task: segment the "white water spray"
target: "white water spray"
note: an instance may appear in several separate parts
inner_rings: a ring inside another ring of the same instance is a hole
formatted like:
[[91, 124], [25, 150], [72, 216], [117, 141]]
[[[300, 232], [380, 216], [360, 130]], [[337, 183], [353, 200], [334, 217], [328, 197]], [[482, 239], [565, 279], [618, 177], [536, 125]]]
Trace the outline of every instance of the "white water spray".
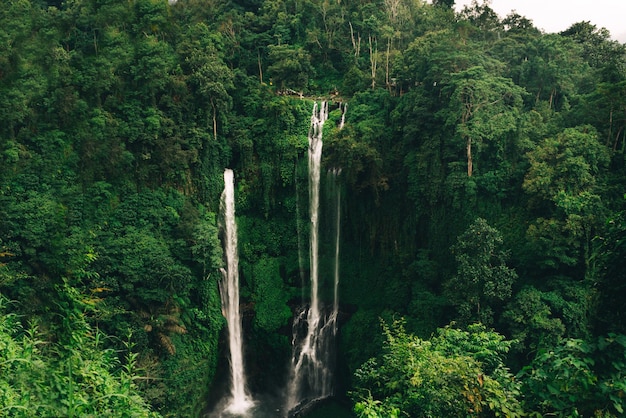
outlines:
[[[287, 412], [306, 403], [332, 396], [332, 373], [335, 336], [337, 331], [338, 291], [339, 269], [335, 267], [335, 279], [333, 311], [325, 316], [322, 311], [319, 299], [319, 218], [320, 180], [323, 126], [328, 116], [328, 105], [323, 101], [320, 106], [314, 104], [310, 128], [308, 136], [309, 142], [308, 160], [309, 174], [310, 247], [310, 274], [311, 290], [309, 307], [298, 314], [294, 320], [292, 368], [288, 390]], [[339, 238], [337, 228], [335, 260], [338, 264]]]
[[242, 322], [239, 307], [239, 285], [238, 266], [237, 229], [235, 217], [234, 181], [233, 170], [225, 169], [224, 178], [225, 185], [221, 201], [224, 218], [224, 248], [227, 267], [222, 270], [223, 280], [219, 282], [223, 313], [227, 320], [230, 357], [231, 375], [232, 379], [231, 386], [231, 397], [223, 412], [233, 415], [244, 415], [255, 404], [247, 392], [244, 370], [242, 330]]
[[345, 117], [347, 110], [347, 103], [341, 103], [340, 105], [340, 109], [342, 112], [341, 118], [340, 121], [338, 128], [339, 130], [343, 129], [343, 128], [345, 124]]
[[341, 216], [341, 191], [338, 184], [338, 177], [341, 173], [341, 169], [334, 169], [329, 172], [331, 179], [334, 192], [333, 195], [334, 199], [335, 211], [335, 248], [334, 273], [333, 310], [331, 314], [331, 321], [333, 322], [334, 328], [333, 333], [337, 334], [337, 318], [339, 310], [339, 281], [340, 277], [339, 270], [340, 242]]

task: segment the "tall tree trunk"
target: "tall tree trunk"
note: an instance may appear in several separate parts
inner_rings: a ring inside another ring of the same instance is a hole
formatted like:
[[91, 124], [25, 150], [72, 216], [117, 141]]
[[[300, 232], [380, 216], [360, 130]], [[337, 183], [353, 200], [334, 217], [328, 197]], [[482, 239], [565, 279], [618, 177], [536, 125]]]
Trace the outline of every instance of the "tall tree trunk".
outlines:
[[608, 147], [612, 138], [612, 134], [613, 114], [613, 107], [611, 106], [609, 118], [609, 122], [607, 140], [606, 144]]
[[374, 40], [370, 34], [369, 36], [369, 47], [370, 53], [371, 75], [371, 88], [374, 89], [375, 87], [376, 82], [375, 77], [376, 79], [377, 62], [377, 58], [376, 56], [377, 52], [374, 48], [373, 41], [375, 44], [375, 38]]
[[216, 111], [216, 107], [214, 102], [212, 98], [211, 100], [211, 104], [213, 113], [213, 118], [212, 116], [213, 122], [213, 128], [214, 140], [218, 141], [217, 140], [217, 124]]
[[[623, 130], [624, 127], [622, 125], [618, 131], [615, 137], [615, 139], [613, 147], [613, 151], [616, 151], [618, 146], [620, 135], [622, 134]], [[623, 153], [623, 148], [622, 151]]]
[[553, 102], [556, 95], [556, 88], [553, 88], [551, 91], [549, 101], [549, 109], [552, 109]]
[[361, 41], [360, 34], [358, 34], [358, 42], [355, 38], [353, 28], [351, 22], [349, 22], [350, 32], [351, 36], [351, 40], [354, 52], [355, 61], [359, 59], [358, 58], [360, 54], [360, 45]]
[[391, 87], [389, 77], [389, 68], [390, 54], [391, 42], [391, 38], [388, 38], [386, 56], [386, 57], [385, 80], [388, 91], [391, 92]]
[[263, 84], [263, 75], [262, 66], [261, 62], [260, 51], [257, 51], [258, 55], [258, 65], [259, 71], [260, 83]]
[[472, 148], [472, 142], [471, 137], [467, 137], [467, 171], [468, 177], [471, 177], [473, 172]]

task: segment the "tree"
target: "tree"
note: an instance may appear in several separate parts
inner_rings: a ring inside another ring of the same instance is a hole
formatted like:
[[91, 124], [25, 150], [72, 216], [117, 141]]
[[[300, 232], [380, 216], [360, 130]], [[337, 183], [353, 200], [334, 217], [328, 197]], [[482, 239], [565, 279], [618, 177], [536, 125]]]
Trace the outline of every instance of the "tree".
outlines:
[[618, 82], [623, 80], [626, 73], [626, 46], [617, 41], [611, 39], [609, 31], [605, 28], [599, 29], [588, 21], [583, 21], [574, 24], [560, 34], [571, 39], [583, 47], [582, 56], [589, 64], [593, 68], [597, 68], [603, 81], [613, 83]]
[[280, 90], [290, 89], [302, 92], [307, 88], [309, 77], [313, 70], [310, 60], [310, 55], [305, 49], [286, 44], [280, 44], [278, 45], [269, 45], [269, 59], [271, 63], [267, 68], [268, 75], [272, 78], [272, 82], [278, 86]]
[[488, 415], [512, 417], [518, 417], [523, 415], [519, 401], [519, 384], [515, 382], [502, 362], [510, 344], [502, 336], [477, 324], [464, 331], [448, 327], [438, 330], [438, 334], [430, 340], [423, 340], [406, 332], [402, 321], [395, 321], [392, 325], [382, 324], [386, 339], [381, 356], [367, 361], [355, 372], [356, 390], [351, 394], [355, 404], [354, 410], [359, 417], [396, 417], [465, 416], [476, 417]]
[[444, 7], [452, 9], [455, 3], [455, 0], [433, 0], [433, 5], [436, 6]]
[[509, 304], [502, 316], [503, 324], [508, 328], [509, 332], [516, 342], [517, 349], [525, 352], [530, 351], [534, 352], [540, 349], [548, 349], [556, 345], [565, 335], [566, 329], [560, 316], [564, 316], [557, 307], [549, 302], [559, 296], [555, 293], [543, 292], [533, 286], [527, 286], [518, 292]]
[[501, 234], [498, 230], [488, 225], [484, 219], [478, 217], [468, 228], [465, 232], [458, 237], [457, 243], [451, 248], [457, 262], [457, 274], [446, 283], [446, 291], [457, 307], [461, 318], [465, 322], [478, 321], [488, 324], [493, 321], [493, 304], [508, 299], [511, 295], [512, 285], [517, 278], [516, 272], [505, 265], [508, 255], [506, 251], [502, 249], [503, 241]]
[[559, 263], [574, 265], [580, 261], [584, 261], [586, 274], [591, 273], [592, 240], [598, 227], [604, 220], [604, 207], [601, 196], [603, 174], [609, 162], [609, 154], [607, 148], [599, 142], [595, 129], [589, 126], [580, 126], [575, 128], [567, 128], [555, 136], [544, 139], [537, 147], [528, 153], [530, 166], [523, 183], [523, 188], [531, 197], [531, 201], [539, 211], [539, 217], [529, 228], [528, 232], [549, 264], [555, 266]]
[[516, 121], [519, 117], [521, 106], [522, 89], [514, 85], [511, 80], [489, 74], [481, 67], [473, 67], [453, 75], [450, 86], [445, 90], [452, 91], [447, 119], [448, 124], [456, 127], [457, 133], [466, 141], [467, 173], [468, 177], [473, 176], [475, 148], [486, 148], [490, 145], [498, 151], [502, 152], [506, 147], [506, 137], [517, 129]]
[[34, 126], [37, 119], [36, 114], [30, 111], [47, 93], [46, 63], [43, 58], [47, 55], [41, 52], [52, 48], [51, 42], [46, 42], [44, 37], [40, 30], [44, 25], [47, 38], [54, 38], [54, 31], [44, 13], [30, 1], [24, 0], [11, 0], [4, 4], [0, 13], [0, 112], [2, 116], [2, 122], [0, 128], [0, 150], [5, 148], [5, 139], [13, 139], [18, 133], [21, 128]]
[[174, 69], [175, 57], [173, 49], [169, 43], [163, 41], [156, 35], [147, 35], [135, 40], [135, 52], [130, 69], [137, 91], [141, 96], [150, 98], [150, 104], [155, 106], [157, 102], [157, 98], [164, 93]]
[[217, 140], [218, 121], [226, 122], [229, 109], [232, 105], [232, 99], [229, 93], [233, 88], [234, 75], [230, 68], [224, 63], [221, 51], [221, 38], [211, 33], [210, 29], [203, 23], [198, 23], [189, 30], [189, 39], [183, 42], [179, 47], [180, 52], [184, 58], [184, 67], [189, 75], [189, 83], [193, 88], [203, 107], [207, 107], [211, 110], [206, 116], [212, 127], [214, 140]]
[[623, 154], [626, 150], [626, 142], [624, 139], [626, 136], [626, 79], [618, 82], [603, 82], [596, 85], [595, 91], [586, 96], [585, 99], [580, 101], [576, 107], [572, 109], [571, 119], [579, 123], [588, 123], [594, 126], [597, 130], [604, 143], [614, 151]]
[[561, 110], [574, 97], [582, 93], [588, 93], [591, 88], [593, 75], [588, 64], [582, 59], [580, 53], [581, 47], [570, 39], [554, 34], [548, 34], [533, 39], [527, 46], [527, 54], [520, 67], [519, 85], [526, 88], [528, 92], [535, 95], [535, 106], [541, 101], [547, 101], [548, 109]]
[[[626, 297], [626, 209], [611, 215], [608, 219], [604, 232], [594, 239], [601, 242], [598, 252], [600, 279], [598, 286], [599, 295], [598, 295], [596, 316], [597, 326], [603, 332], [612, 332], [626, 334], [626, 318], [624, 310], [620, 308], [622, 302]], [[623, 204], [626, 203], [626, 193], [623, 198]]]
[[484, 0], [483, 4], [479, 4], [477, 0], [473, 0], [470, 6], [466, 5], [460, 13], [461, 17], [468, 20], [477, 31], [477, 33], [482, 40], [491, 41], [499, 38], [503, 29], [503, 25], [499, 17], [495, 11], [489, 7], [490, 0]]

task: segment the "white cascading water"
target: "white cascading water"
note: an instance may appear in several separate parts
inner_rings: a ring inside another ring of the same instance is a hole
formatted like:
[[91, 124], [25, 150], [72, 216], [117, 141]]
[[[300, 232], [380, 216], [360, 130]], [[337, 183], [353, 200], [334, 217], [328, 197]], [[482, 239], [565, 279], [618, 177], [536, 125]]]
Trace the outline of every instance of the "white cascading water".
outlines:
[[[308, 156], [309, 180], [310, 242], [310, 277], [311, 287], [309, 307], [296, 316], [293, 327], [294, 331], [292, 343], [293, 347], [292, 367], [288, 391], [287, 412], [306, 403], [332, 396], [332, 373], [335, 336], [337, 331], [336, 321], [338, 308], [337, 296], [339, 272], [337, 267], [335, 271], [335, 283], [333, 310], [329, 315], [323, 315], [319, 299], [319, 219], [320, 179], [322, 148], [322, 135], [324, 123], [328, 117], [328, 105], [323, 101], [320, 106], [314, 104], [311, 120], [311, 125], [308, 136], [309, 144]], [[338, 260], [338, 241], [337, 244], [336, 256]]]
[[[341, 191], [338, 185], [338, 181], [337, 179], [341, 173], [341, 168], [330, 170], [332, 177], [332, 183], [334, 187], [335, 205], [336, 212], [335, 213], [336, 218], [335, 233], [335, 252], [334, 275], [334, 296], [332, 317], [335, 324], [335, 335], [337, 331], [337, 323], [336, 325], [339, 307], [338, 303], [339, 301], [338, 289], [339, 281], [339, 261], [340, 239], [341, 199]], [[339, 130], [343, 129], [345, 122], [345, 116], [347, 112], [347, 102], [340, 105], [342, 112], [340, 123], [338, 127]]]
[[329, 172], [332, 182], [335, 211], [335, 237], [334, 274], [333, 311], [332, 309], [331, 318], [334, 328], [333, 333], [337, 334], [337, 318], [339, 310], [339, 280], [340, 276], [339, 271], [340, 242], [341, 216], [341, 191], [338, 184], [338, 177], [341, 173], [341, 169], [334, 169]]
[[223, 313], [227, 320], [231, 373], [231, 396], [224, 410], [227, 414], [238, 415], [244, 415], [255, 404], [247, 392], [244, 369], [243, 352], [242, 325], [239, 306], [239, 285], [238, 264], [237, 229], [235, 217], [234, 178], [232, 169], [226, 169], [224, 173], [224, 181], [225, 185], [221, 201], [224, 218], [224, 248], [227, 267], [222, 270], [223, 280], [219, 283]]
[[345, 117], [347, 110], [347, 103], [343, 103], [341, 104], [340, 105], [340, 109], [342, 110], [342, 114], [338, 128], [339, 130], [343, 129], [343, 128], [345, 124]]

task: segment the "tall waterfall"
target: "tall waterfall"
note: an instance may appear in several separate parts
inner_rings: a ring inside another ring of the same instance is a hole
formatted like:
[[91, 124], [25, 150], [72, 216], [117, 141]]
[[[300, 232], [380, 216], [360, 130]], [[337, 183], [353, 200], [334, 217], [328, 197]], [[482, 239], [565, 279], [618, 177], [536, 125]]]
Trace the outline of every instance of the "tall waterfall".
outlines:
[[341, 190], [338, 183], [338, 178], [341, 173], [341, 169], [334, 169], [329, 171], [329, 183], [333, 191], [332, 196], [334, 200], [333, 204], [335, 211], [335, 240], [334, 269], [333, 307], [331, 314], [331, 318], [335, 327], [333, 331], [336, 335], [337, 329], [337, 318], [339, 310], [339, 281], [340, 277], [339, 270], [340, 243], [341, 217]]
[[[287, 410], [290, 411], [309, 402], [331, 396], [333, 391], [332, 370], [334, 363], [334, 348], [337, 325], [336, 321], [338, 308], [337, 291], [339, 274], [338, 266], [335, 270], [335, 280], [334, 299], [332, 311], [324, 313], [319, 298], [319, 218], [320, 196], [320, 179], [322, 148], [322, 135], [324, 123], [328, 117], [328, 105], [323, 101], [319, 106], [315, 103], [313, 109], [308, 137], [309, 143], [308, 157], [309, 179], [310, 241], [310, 303], [307, 309], [302, 310], [294, 319], [292, 344], [293, 350], [290, 381], [288, 389]], [[335, 254], [338, 262], [338, 246]]]
[[244, 370], [242, 330], [242, 322], [239, 307], [239, 288], [237, 234], [237, 228], [235, 218], [234, 178], [232, 169], [225, 169], [224, 178], [225, 185], [221, 200], [221, 206], [224, 217], [224, 248], [227, 267], [222, 270], [223, 279], [220, 283], [220, 290], [223, 312], [227, 320], [231, 373], [231, 397], [224, 411], [230, 414], [243, 415], [254, 403], [247, 392]]

